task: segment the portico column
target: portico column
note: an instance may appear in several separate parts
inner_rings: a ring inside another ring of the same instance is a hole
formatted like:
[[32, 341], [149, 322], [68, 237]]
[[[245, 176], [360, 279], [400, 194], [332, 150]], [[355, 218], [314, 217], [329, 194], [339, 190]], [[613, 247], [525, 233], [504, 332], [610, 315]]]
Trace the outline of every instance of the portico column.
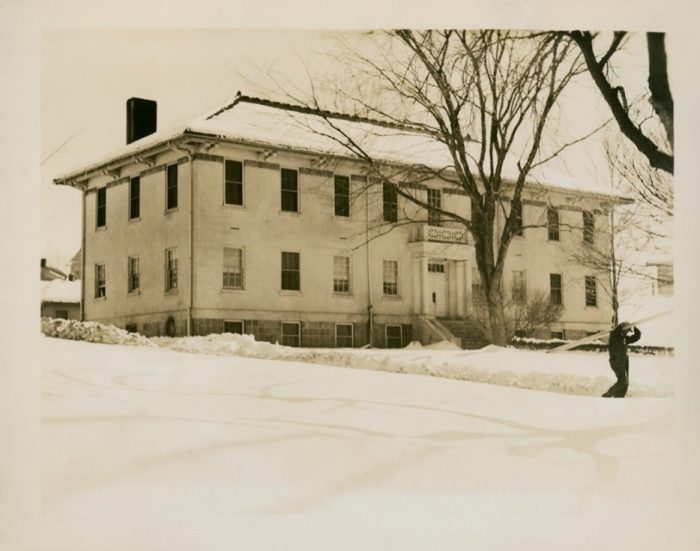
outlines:
[[465, 273], [466, 261], [458, 261], [453, 262], [455, 269], [454, 268], [455, 276], [455, 282], [454, 287], [456, 291], [456, 312], [458, 317], [465, 317], [465, 287], [466, 289], [465, 281], [466, 275]]
[[412, 279], [413, 283], [412, 288], [412, 302], [414, 314], [419, 315], [423, 313], [422, 308], [422, 294], [421, 259], [418, 257], [412, 257]]
[[434, 310], [432, 306], [432, 294], [429, 289], [428, 272], [428, 257], [421, 257], [420, 261], [422, 300], [422, 307], [421, 314], [434, 314]]

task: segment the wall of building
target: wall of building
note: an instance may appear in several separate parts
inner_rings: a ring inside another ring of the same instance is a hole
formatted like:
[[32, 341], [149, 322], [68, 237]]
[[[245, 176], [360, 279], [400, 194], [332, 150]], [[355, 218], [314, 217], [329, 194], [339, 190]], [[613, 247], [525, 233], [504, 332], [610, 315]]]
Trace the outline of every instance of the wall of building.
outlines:
[[[139, 322], [139, 332], [163, 335], [167, 318], [174, 317], [179, 333], [185, 333], [189, 295], [190, 268], [189, 257], [190, 205], [189, 164], [181, 152], [170, 151], [154, 159], [154, 166], [139, 164], [128, 166], [115, 178], [105, 175], [91, 180], [85, 196], [85, 229], [84, 315], [86, 320], [98, 320], [124, 327], [126, 323]], [[178, 207], [166, 212], [166, 165], [178, 162]], [[178, 261], [178, 289], [167, 292], [165, 288], [165, 251], [169, 248], [176, 248]], [[129, 180], [135, 176], [140, 176], [140, 217], [129, 220]], [[130, 293], [128, 289], [128, 260], [130, 256], [138, 256], [140, 268], [140, 289]], [[106, 227], [96, 228], [97, 189], [106, 186]], [[104, 264], [106, 271], [106, 297], [95, 297], [95, 264]]]
[[80, 317], [80, 303], [50, 302], [44, 301], [41, 305], [41, 317], [61, 318], [63, 319], [78, 320]]

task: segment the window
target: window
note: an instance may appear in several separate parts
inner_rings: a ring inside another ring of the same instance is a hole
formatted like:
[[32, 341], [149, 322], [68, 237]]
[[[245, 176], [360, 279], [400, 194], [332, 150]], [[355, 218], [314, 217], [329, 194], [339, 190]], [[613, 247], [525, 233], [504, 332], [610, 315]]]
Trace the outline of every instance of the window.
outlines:
[[106, 275], [105, 264], [95, 264], [95, 298], [106, 297]]
[[230, 205], [243, 205], [243, 176], [242, 163], [237, 161], [226, 160], [224, 164], [225, 178], [224, 176], [225, 186], [225, 204]]
[[68, 319], [68, 311], [66, 310], [56, 310], [55, 313], [55, 318], [58, 319]]
[[240, 321], [224, 320], [223, 325], [223, 332], [226, 333], [244, 335], [244, 322]]
[[131, 293], [140, 290], [140, 276], [139, 257], [128, 257], [128, 292]]
[[350, 294], [350, 258], [343, 256], [335, 256], [333, 260], [334, 263], [333, 288], [334, 293]]
[[548, 240], [555, 241], [559, 241], [559, 213], [558, 208], [554, 207], [547, 207], [547, 218], [548, 236]]
[[562, 330], [558, 331], [555, 330], [551, 331], [550, 335], [552, 339], [564, 340], [564, 331]]
[[589, 211], [583, 211], [583, 239], [585, 243], [592, 244], [594, 240], [595, 219], [593, 213]]
[[167, 182], [166, 205], [166, 210], [174, 209], [178, 207], [178, 164], [167, 166]]
[[281, 273], [281, 290], [291, 290], [300, 291], [300, 254], [296, 252], [281, 252], [281, 264], [282, 268]]
[[511, 211], [514, 212], [514, 225], [513, 234], [517, 236], [523, 236], [523, 223], [522, 204], [522, 200], [511, 200]]
[[383, 221], [396, 222], [398, 219], [398, 199], [396, 187], [394, 185], [387, 183], [383, 183]]
[[177, 262], [176, 249], [167, 249], [166, 252], [165, 279], [165, 291], [168, 292], [177, 290], [178, 284], [178, 267]]
[[135, 323], [127, 323], [129, 324], [125, 324], [125, 330], [129, 333], [137, 333], [137, 324]]
[[129, 219], [136, 219], [140, 217], [140, 177], [134, 177], [130, 179], [129, 194]]
[[383, 294], [390, 296], [398, 296], [398, 261], [392, 260], [383, 260]]
[[434, 209], [441, 209], [441, 191], [438, 189], [428, 189], [427, 192], [428, 203], [429, 207], [428, 212], [428, 225], [439, 226], [440, 224], [440, 220], [441, 216], [439, 211]]
[[354, 346], [353, 329], [353, 324], [339, 324], [341, 323], [335, 325], [335, 343], [336, 347], [341, 348], [351, 348]]
[[350, 217], [350, 181], [348, 177], [344, 176], [335, 176], [334, 187], [335, 185], [335, 215], [339, 216]]
[[282, 168], [281, 171], [281, 210], [289, 212], [298, 212], [298, 174], [296, 170], [286, 169]]
[[526, 302], [526, 280], [524, 271], [513, 271], [512, 274], [513, 277], [512, 282], [512, 298], [514, 302], [522, 303]]
[[224, 247], [223, 254], [223, 289], [243, 289], [243, 251], [239, 248]]
[[525, 330], [517, 329], [514, 332], [514, 336], [517, 338], [525, 338], [526, 336], [526, 332]]
[[444, 273], [445, 271], [445, 264], [443, 263], [428, 263], [428, 272], [435, 273]]
[[402, 325], [385, 325], [385, 332], [386, 348], [402, 348], [403, 344], [402, 333]]
[[550, 299], [551, 303], [559, 305], [562, 304], [562, 278], [561, 274], [550, 274]]
[[106, 227], [106, 186], [97, 190], [96, 222], [96, 227]]
[[301, 347], [300, 328], [300, 322], [282, 322], [282, 345], [286, 346], [295, 347]]
[[595, 276], [585, 276], [585, 302], [586, 306], [597, 307], [597, 284]]

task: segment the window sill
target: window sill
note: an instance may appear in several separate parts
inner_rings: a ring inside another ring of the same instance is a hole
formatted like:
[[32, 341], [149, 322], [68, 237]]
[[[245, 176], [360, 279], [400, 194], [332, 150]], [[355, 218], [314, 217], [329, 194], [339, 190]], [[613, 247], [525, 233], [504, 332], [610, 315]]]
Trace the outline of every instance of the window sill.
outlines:
[[241, 204], [241, 205], [237, 204], [233, 204], [223, 203], [222, 205], [222, 209], [229, 210], [227, 209], [238, 210], [244, 210], [245, 208], [245, 204]]
[[279, 293], [280, 296], [298, 296], [302, 295], [302, 294], [301, 290], [280, 290]]
[[299, 210], [295, 211], [292, 211], [280, 210], [279, 213], [281, 215], [297, 217], [301, 214]]
[[399, 295], [382, 295], [381, 299], [384, 300], [394, 301], [398, 301], [403, 300], [403, 297]]
[[141, 294], [140, 288], [127, 293], [127, 296], [140, 296]]
[[94, 301], [106, 301], [106, 295], [104, 296], [94, 297]]
[[170, 215], [179, 211], [178, 207], [174, 207], [174, 208], [164, 210], [164, 215]]
[[223, 293], [237, 293], [244, 292], [245, 290], [245, 288], [222, 288], [221, 291]]
[[96, 232], [105, 231], [107, 230], [107, 226], [105, 225], [103, 226], [96, 226], [95, 231]]
[[140, 215], [139, 217], [131, 218], [128, 219], [128, 222], [129, 224], [141, 222], [141, 220]]
[[354, 298], [353, 294], [349, 292], [345, 293], [337, 292], [333, 292], [332, 295], [333, 298], [339, 298], [344, 299], [342, 298], [349, 299]]
[[165, 297], [166, 296], [171, 295], [176, 295], [179, 293], [178, 290], [179, 289], [172, 289], [164, 292]]

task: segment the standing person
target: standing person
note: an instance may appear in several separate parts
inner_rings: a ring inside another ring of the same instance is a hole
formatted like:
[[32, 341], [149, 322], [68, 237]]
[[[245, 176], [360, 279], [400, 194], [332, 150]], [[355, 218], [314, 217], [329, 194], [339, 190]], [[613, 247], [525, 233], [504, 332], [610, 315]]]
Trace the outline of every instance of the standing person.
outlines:
[[625, 321], [614, 328], [610, 334], [608, 346], [609, 350], [609, 359], [610, 365], [617, 378], [616, 382], [601, 396], [606, 397], [625, 397], [629, 384], [629, 359], [627, 353], [627, 345], [638, 341], [641, 337], [641, 333], [639, 329], [630, 325]]

